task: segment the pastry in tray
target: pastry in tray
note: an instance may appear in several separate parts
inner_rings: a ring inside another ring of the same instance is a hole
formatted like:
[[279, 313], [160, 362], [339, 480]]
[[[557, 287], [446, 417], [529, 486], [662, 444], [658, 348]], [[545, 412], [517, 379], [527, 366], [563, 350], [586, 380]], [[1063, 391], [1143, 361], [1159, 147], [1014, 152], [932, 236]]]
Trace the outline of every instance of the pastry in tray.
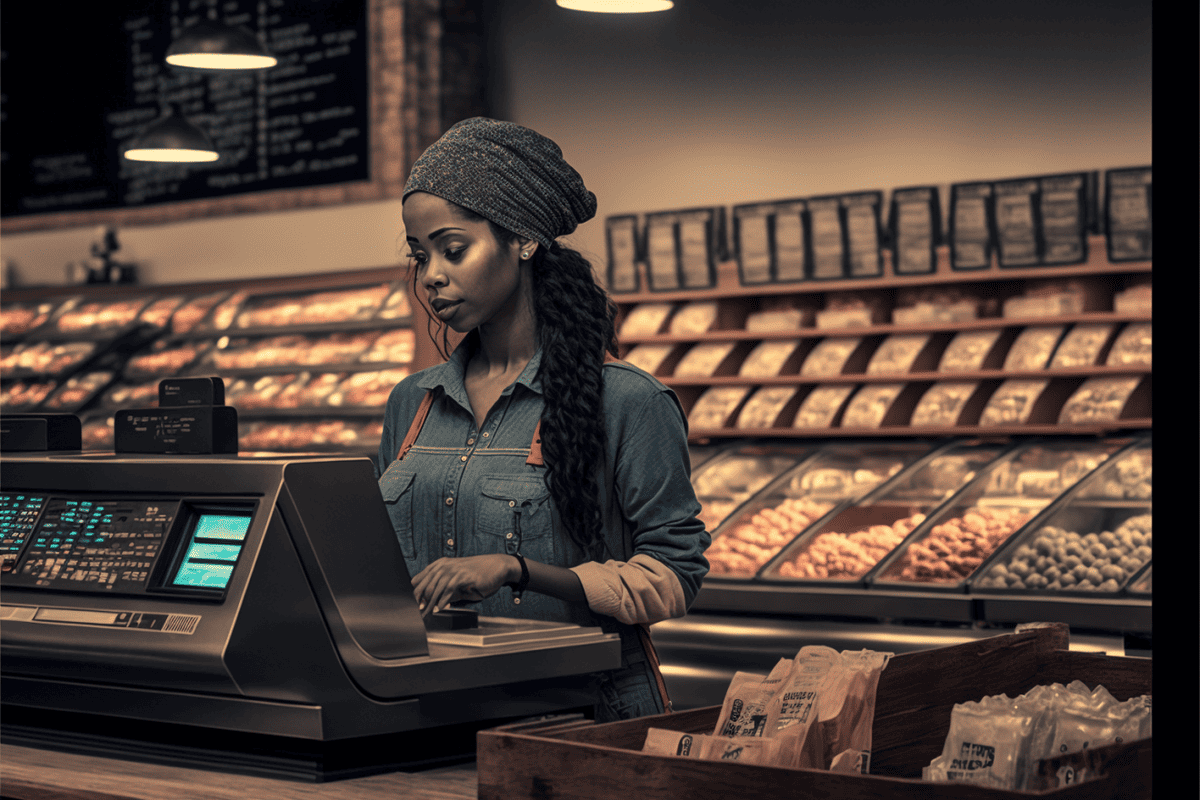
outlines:
[[716, 428], [723, 427], [734, 411], [750, 391], [750, 387], [740, 386], [720, 386], [707, 389], [700, 397], [688, 415], [689, 426], [696, 428]]
[[11, 384], [0, 391], [0, 409], [7, 411], [18, 411], [32, 409], [41, 403], [58, 384], [54, 381], [31, 381], [21, 380]]
[[392, 291], [376, 315], [377, 319], [396, 319], [410, 316], [412, 312], [407, 287], [400, 285]]
[[359, 360], [365, 362], [408, 363], [412, 361], [415, 347], [415, 335], [413, 330], [405, 328], [385, 332], [379, 336]]
[[219, 304], [211, 313], [208, 319], [203, 321], [198, 325], [197, 330], [212, 331], [225, 331], [231, 326], [238, 311], [250, 293], [241, 290]]
[[861, 387], [850, 401], [843, 416], [841, 428], [875, 428], [879, 427], [892, 404], [904, 388], [904, 384], [896, 383], [890, 384], [868, 384]]
[[1036, 370], [1045, 369], [1065, 329], [1063, 325], [1057, 326], [1034, 326], [1024, 329], [1018, 336], [1009, 350], [1004, 363], [1005, 371]]
[[974, 382], [939, 382], [932, 385], [922, 397], [913, 413], [910, 426], [952, 426], [956, 424], [963, 409], [978, 384]]
[[1014, 533], [1033, 517], [1032, 513], [1016, 509], [983, 506], [972, 508], [959, 515], [945, 519], [933, 525], [921, 539], [908, 545], [904, 554], [881, 575], [880, 580], [943, 584], [959, 583], [972, 575], [981, 564]]
[[207, 343], [196, 342], [132, 357], [126, 364], [125, 374], [132, 377], [153, 376], [173, 377], [177, 375], [196, 360], [199, 355], [207, 348]]
[[54, 393], [43, 402], [42, 409], [49, 411], [71, 412], [79, 409], [85, 404], [113, 379], [114, 375], [113, 371], [95, 371], [72, 377], [56, 389]]
[[804, 498], [787, 498], [777, 505], [760, 509], [727, 526], [721, 534], [715, 538], [705, 554], [710, 566], [710, 574], [717, 575], [751, 577], [780, 550], [832, 508], [832, 504], [819, 502]]
[[402, 367], [368, 372], [352, 373], [344, 379], [335, 391], [329, 394], [326, 401], [328, 405], [354, 407], [364, 406], [373, 407], [385, 405], [393, 388], [410, 373]]
[[144, 297], [127, 300], [110, 302], [99, 301], [83, 303], [60, 314], [54, 324], [58, 331], [65, 333], [76, 333], [91, 330], [110, 330], [120, 328], [134, 321], [143, 308], [147, 305], [149, 298]]
[[795, 554], [779, 564], [774, 573], [783, 578], [818, 580], [855, 580], [863, 576], [906, 538], [925, 518], [924, 514], [917, 513], [895, 521], [892, 525], [877, 524], [849, 533], [825, 531], [815, 536]]
[[182, 295], [175, 295], [158, 299], [149, 304], [141, 313], [139, 317], [139, 322], [151, 325], [158, 328], [166, 328], [174, 312], [186, 301], [186, 297]]
[[208, 315], [211, 310], [227, 296], [228, 292], [222, 291], [203, 295], [188, 301], [183, 305], [172, 315], [170, 323], [172, 332], [176, 335], [184, 335], [192, 332], [201, 321]]
[[837, 412], [856, 387], [851, 384], [815, 387], [803, 401], [793, 422], [792, 428], [825, 428], [830, 427]]

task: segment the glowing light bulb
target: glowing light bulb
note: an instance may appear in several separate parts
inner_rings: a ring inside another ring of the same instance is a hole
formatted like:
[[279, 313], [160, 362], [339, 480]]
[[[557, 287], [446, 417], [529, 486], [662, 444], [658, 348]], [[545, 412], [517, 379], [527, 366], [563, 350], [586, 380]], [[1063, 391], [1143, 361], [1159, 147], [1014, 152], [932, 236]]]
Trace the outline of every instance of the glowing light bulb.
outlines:
[[241, 54], [199, 53], [181, 53], [165, 57], [167, 62], [175, 66], [197, 69], [240, 70], [246, 70], [267, 69], [275, 66], [278, 62], [276, 58], [272, 56]]
[[671, 0], [557, 0], [557, 6], [573, 10], [607, 13], [641, 13], [661, 11], [671, 9], [674, 4]]
[[210, 162], [218, 159], [219, 154], [213, 151], [173, 148], [136, 148], [125, 151], [124, 157], [131, 160], [157, 162]]

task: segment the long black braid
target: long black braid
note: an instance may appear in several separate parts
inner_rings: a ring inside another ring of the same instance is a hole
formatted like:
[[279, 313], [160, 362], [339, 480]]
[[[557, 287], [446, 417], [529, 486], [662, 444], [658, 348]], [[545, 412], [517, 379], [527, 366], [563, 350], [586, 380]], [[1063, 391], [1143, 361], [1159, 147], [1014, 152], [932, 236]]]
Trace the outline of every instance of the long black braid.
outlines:
[[[605, 550], [599, 492], [599, 467], [604, 464], [605, 430], [602, 405], [604, 353], [619, 356], [614, 324], [618, 308], [596, 281], [592, 266], [582, 254], [555, 242], [549, 250], [539, 246], [532, 256], [532, 304], [542, 356], [539, 370], [545, 401], [541, 419], [541, 449], [546, 466], [544, 480], [565, 530], [587, 557], [598, 561]], [[498, 244], [509, 246], [519, 237], [467, 209], [456, 206], [456, 212], [469, 221], [487, 221]], [[449, 345], [447, 329], [438, 321], [443, 336], [438, 349], [448, 358]], [[414, 270], [414, 293], [419, 299], [424, 293], [417, 291]]]

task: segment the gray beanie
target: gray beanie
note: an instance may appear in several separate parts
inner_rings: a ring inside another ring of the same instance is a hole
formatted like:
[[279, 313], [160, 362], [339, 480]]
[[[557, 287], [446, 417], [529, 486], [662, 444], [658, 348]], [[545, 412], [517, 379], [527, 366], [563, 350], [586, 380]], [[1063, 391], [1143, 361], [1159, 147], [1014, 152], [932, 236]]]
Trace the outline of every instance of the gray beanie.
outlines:
[[475, 212], [506, 230], [537, 241], [548, 249], [556, 238], [570, 233], [580, 224], [592, 218], [598, 209], [595, 195], [587, 190], [579, 174], [563, 159], [561, 149], [549, 138], [517, 124], [480, 117], [459, 121], [420, 156], [413, 166], [403, 193], [404, 199], [414, 192], [427, 192]]

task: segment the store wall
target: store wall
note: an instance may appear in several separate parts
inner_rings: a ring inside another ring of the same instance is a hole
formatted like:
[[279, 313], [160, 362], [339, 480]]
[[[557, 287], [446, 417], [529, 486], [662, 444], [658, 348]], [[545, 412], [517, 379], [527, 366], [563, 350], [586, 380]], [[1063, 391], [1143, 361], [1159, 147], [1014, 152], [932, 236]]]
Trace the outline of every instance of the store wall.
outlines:
[[[603, 217], [613, 214], [756, 201], [835, 192], [1138, 165], [1151, 162], [1151, 29], [1149, 0], [1008, 0], [919, 0], [903, 3], [868, 0], [678, 0], [674, 11], [651, 15], [598, 15], [558, 9], [551, 0], [492, 0], [490, 8], [492, 114], [536, 128], [554, 138], [600, 200], [598, 219], [581, 227], [571, 241], [601, 265], [604, 256]], [[283, 275], [382, 266], [400, 258], [399, 203], [394, 201], [323, 209], [236, 216], [121, 231], [121, 258], [139, 262], [149, 282]], [[4, 236], [0, 252], [26, 283], [62, 283], [65, 262], [86, 256], [92, 228]]]

